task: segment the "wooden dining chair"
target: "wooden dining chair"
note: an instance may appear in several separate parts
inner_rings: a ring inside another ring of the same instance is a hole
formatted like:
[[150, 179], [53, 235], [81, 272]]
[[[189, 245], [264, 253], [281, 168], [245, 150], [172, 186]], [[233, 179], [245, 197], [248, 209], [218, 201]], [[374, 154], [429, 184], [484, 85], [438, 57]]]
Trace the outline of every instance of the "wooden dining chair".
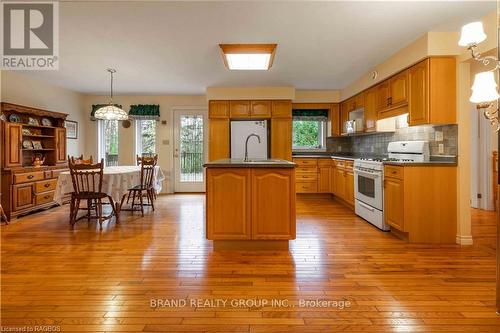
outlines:
[[[112, 197], [102, 192], [104, 162], [102, 158], [100, 163], [92, 164], [75, 164], [70, 160], [68, 161], [73, 187], [73, 192], [71, 197], [70, 210], [70, 223], [73, 228], [78, 220], [86, 217], [89, 222], [92, 219], [97, 219], [102, 230], [102, 221], [109, 219], [114, 215], [117, 216], [116, 207], [112, 198]], [[103, 199], [107, 198], [112, 207], [113, 213], [107, 216], [103, 216]], [[77, 214], [80, 209], [80, 201], [87, 201], [87, 214], [77, 219]], [[91, 209], [95, 209], [96, 216], [91, 215]], [[116, 223], [119, 223], [118, 218]]]
[[[154, 160], [156, 161], [158, 160], [158, 156], [159, 155], [155, 154], [152, 156], [142, 156], [136, 155], [136, 157], [137, 165], [140, 166], [143, 160], [146, 161], [150, 161]], [[153, 197], [156, 201], [157, 198], [157, 194], [156, 191], [153, 191]], [[130, 198], [127, 198], [127, 202], [128, 204], [128, 199]]]
[[[130, 209], [124, 209], [132, 211], [139, 210], [134, 208], [137, 204], [140, 207], [141, 215], [144, 216], [144, 206], [151, 206], [153, 211], [155, 210], [154, 205], [154, 191], [155, 193], [154, 184], [155, 168], [157, 164], [157, 156], [151, 158], [142, 158], [140, 163], [141, 169], [140, 184], [128, 189], [129, 193], [128, 192], [127, 203], [128, 205], [131, 195], [132, 197], [132, 204]], [[120, 207], [122, 206], [125, 198], [125, 195], [120, 203]], [[148, 205], [144, 203], [144, 197], [146, 197], [148, 201]], [[140, 201], [136, 204], [135, 201], [137, 196], [138, 201]]]
[[70, 161], [74, 164], [93, 164], [93, 159], [92, 154], [89, 159], [84, 159], [83, 154], [79, 157], [76, 157], [76, 158], [72, 156], [70, 157], [68, 154], [68, 161]]

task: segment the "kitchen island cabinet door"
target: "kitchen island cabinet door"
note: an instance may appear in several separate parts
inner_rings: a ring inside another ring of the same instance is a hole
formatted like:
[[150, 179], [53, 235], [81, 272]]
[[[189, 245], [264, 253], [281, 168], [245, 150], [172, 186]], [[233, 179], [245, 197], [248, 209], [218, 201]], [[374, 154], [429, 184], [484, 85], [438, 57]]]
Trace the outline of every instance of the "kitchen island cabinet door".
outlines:
[[[250, 169], [230, 169], [222, 168], [220, 169], [207, 169], [207, 216], [206, 218], [207, 238], [213, 240], [243, 240], [251, 238], [251, 209], [250, 205], [251, 193]], [[234, 209], [224, 209], [229, 206]]]
[[385, 222], [391, 226], [401, 231], [405, 231], [404, 214], [404, 181], [400, 179], [392, 178], [386, 178], [384, 181], [384, 206]]
[[266, 169], [253, 169], [252, 174], [252, 239], [263, 240], [269, 239], [278, 240], [284, 240], [295, 239], [295, 173], [293, 169], [280, 170]]

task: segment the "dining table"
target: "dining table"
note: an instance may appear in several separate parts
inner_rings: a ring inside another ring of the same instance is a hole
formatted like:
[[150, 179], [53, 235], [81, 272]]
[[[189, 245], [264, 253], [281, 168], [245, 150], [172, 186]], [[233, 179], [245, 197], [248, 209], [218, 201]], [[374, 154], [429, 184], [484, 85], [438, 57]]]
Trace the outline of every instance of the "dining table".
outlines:
[[[141, 179], [141, 167], [133, 165], [134, 166], [111, 166], [103, 168], [102, 192], [105, 193], [111, 197], [115, 203], [116, 207], [117, 219], [121, 208], [120, 204], [123, 198], [128, 194], [128, 190], [136, 185], [140, 185]], [[64, 171], [59, 174], [56, 187], [54, 194], [54, 201], [62, 206], [65, 196], [73, 192], [73, 185], [70, 173], [70, 171]], [[162, 183], [165, 179], [162, 169], [158, 166], [156, 166], [154, 176], [153, 185], [156, 193], [160, 193], [162, 188]]]

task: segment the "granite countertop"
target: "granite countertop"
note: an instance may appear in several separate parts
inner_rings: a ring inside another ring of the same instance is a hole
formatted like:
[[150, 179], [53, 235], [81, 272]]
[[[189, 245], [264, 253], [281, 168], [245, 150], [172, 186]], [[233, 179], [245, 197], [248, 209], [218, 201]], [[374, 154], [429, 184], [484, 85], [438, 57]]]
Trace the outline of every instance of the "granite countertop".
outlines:
[[250, 161], [245, 163], [243, 159], [220, 159], [214, 161], [205, 163], [203, 167], [212, 168], [210, 167], [223, 168], [293, 168], [297, 165], [294, 163], [286, 160], [278, 159], [250, 159]]
[[407, 166], [457, 166], [457, 162], [455, 161], [454, 161], [432, 160], [431, 161], [425, 162], [404, 162], [390, 161], [386, 161], [385, 160], [384, 165]]

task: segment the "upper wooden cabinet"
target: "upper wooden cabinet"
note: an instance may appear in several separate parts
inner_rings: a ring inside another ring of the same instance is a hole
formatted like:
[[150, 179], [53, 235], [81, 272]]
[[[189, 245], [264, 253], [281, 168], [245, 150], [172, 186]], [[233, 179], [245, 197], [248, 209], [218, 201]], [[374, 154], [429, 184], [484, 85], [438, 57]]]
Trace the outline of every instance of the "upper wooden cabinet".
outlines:
[[390, 94], [389, 99], [389, 103], [391, 108], [396, 108], [408, 104], [408, 71], [406, 70], [394, 76], [389, 79]]
[[291, 161], [292, 159], [292, 118], [273, 118], [271, 121], [271, 158], [280, 159]]
[[377, 92], [376, 101], [378, 116], [379, 119], [396, 116], [407, 112], [406, 106], [408, 105], [408, 71], [406, 70], [386, 80], [376, 86]]
[[5, 146], [3, 147], [4, 153], [4, 167], [10, 168], [11, 167], [22, 166], [22, 155], [21, 151], [22, 145], [22, 125], [15, 123], [5, 123], [4, 138]]
[[212, 161], [220, 159], [229, 158], [230, 150], [230, 127], [228, 118], [224, 119], [219, 119], [215, 118], [209, 120], [209, 161]]
[[267, 100], [263, 101], [251, 101], [250, 116], [253, 118], [271, 118], [271, 101]]
[[377, 108], [377, 92], [376, 88], [371, 88], [364, 92], [364, 116], [365, 132], [372, 132], [376, 131], [376, 123], [378, 119]]
[[229, 118], [229, 101], [223, 101], [211, 100], [213, 101], [209, 101], [209, 118]]
[[272, 118], [292, 118], [292, 102], [288, 100], [275, 100], [277, 101], [272, 101], [272, 106], [271, 110]]
[[250, 101], [231, 100], [230, 102], [229, 100], [230, 112], [230, 118], [249, 118], [250, 116], [250, 108], [251, 104]]
[[334, 136], [340, 136], [341, 134], [341, 130], [342, 126], [340, 118], [340, 105], [336, 103], [331, 105], [329, 116], [331, 125], [331, 135]]
[[456, 61], [454, 57], [432, 57], [421, 62], [409, 69], [409, 125], [436, 124], [451, 124], [456, 123]]

